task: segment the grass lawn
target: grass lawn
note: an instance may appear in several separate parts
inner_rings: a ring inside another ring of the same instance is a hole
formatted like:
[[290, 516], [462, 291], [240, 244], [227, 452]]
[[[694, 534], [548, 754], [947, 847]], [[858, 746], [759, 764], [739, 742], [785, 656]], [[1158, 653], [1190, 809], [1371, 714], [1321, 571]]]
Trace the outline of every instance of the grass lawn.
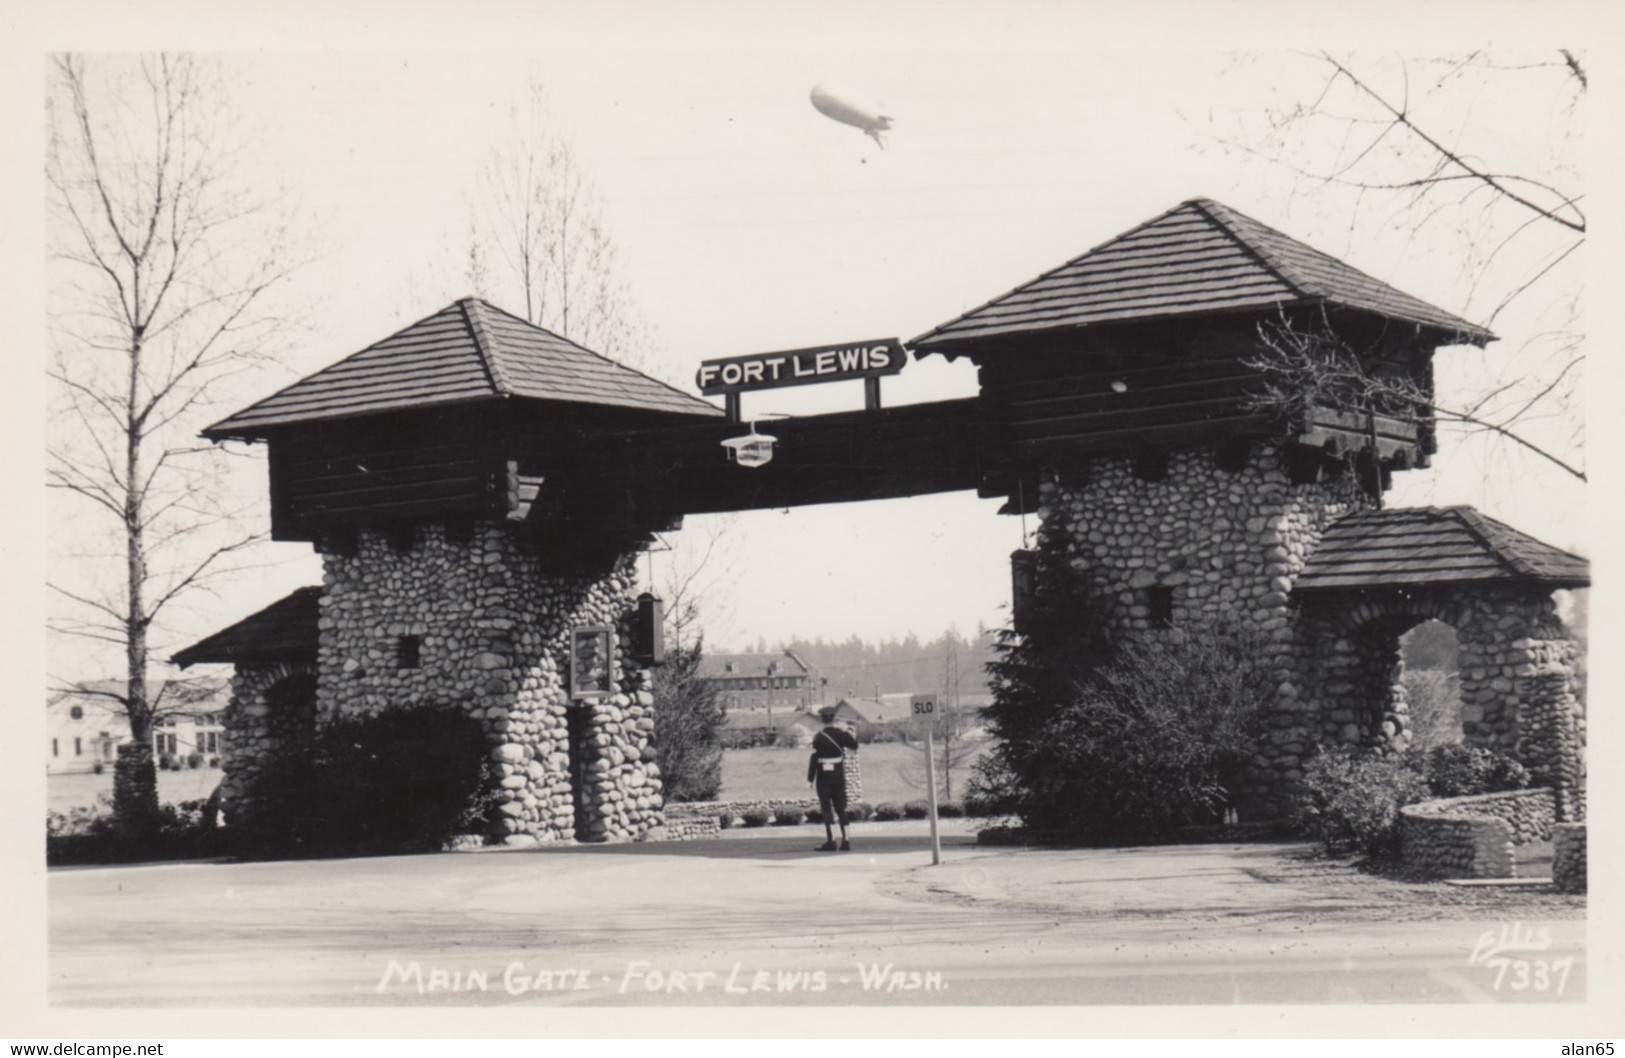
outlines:
[[[760, 747], [725, 751], [723, 755], [721, 800], [788, 799], [812, 796], [805, 780], [809, 749], [803, 748]], [[925, 797], [922, 752], [898, 742], [863, 745], [859, 752], [864, 800], [871, 804], [889, 801], [900, 803]], [[959, 800], [974, 769], [973, 759], [957, 766], [952, 777], [953, 796]], [[941, 751], [939, 746], [937, 764], [941, 782]], [[985, 752], [987, 742], [983, 741], [980, 750]]]
[[[47, 780], [47, 807], [49, 811], [66, 812], [73, 808], [93, 805], [100, 794], [105, 793], [111, 798], [113, 774], [110, 766], [101, 774], [87, 773], [48, 775]], [[161, 802], [169, 803], [208, 798], [223, 777], [220, 768], [205, 768], [158, 772], [158, 793]]]

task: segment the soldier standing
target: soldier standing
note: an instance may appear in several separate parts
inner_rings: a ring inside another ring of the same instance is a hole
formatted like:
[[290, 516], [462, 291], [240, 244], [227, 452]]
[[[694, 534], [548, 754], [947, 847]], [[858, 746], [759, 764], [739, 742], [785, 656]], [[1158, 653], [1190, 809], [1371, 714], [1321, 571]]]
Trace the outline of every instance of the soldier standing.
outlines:
[[[851, 721], [835, 722], [835, 708], [826, 708], [818, 714], [827, 724], [813, 739], [807, 780], [815, 786], [820, 803], [821, 815], [826, 831], [826, 842], [816, 851], [849, 851], [847, 801], [844, 751], [848, 749], [857, 752], [858, 744]], [[841, 835], [839, 846], [835, 842], [832, 825], [832, 815], [838, 819]]]

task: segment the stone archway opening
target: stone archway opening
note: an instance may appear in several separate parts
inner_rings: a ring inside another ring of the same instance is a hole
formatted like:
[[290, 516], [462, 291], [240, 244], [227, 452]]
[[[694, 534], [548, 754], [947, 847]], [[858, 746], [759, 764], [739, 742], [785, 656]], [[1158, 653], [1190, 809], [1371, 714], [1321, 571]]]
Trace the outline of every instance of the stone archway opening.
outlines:
[[1459, 669], [1460, 643], [1457, 631], [1451, 624], [1432, 617], [1416, 625], [1400, 637], [1401, 672], [1400, 683], [1407, 707], [1410, 728], [1409, 746], [1425, 750], [1447, 744], [1463, 743], [1461, 684]]

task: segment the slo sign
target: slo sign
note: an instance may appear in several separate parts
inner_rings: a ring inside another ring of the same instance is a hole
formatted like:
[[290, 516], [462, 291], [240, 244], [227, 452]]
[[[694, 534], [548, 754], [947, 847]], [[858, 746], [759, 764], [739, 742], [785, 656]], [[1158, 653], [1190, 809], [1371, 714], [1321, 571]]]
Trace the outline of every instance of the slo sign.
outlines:
[[785, 351], [706, 361], [698, 369], [696, 380], [701, 394], [712, 395], [826, 382], [874, 378], [899, 373], [905, 365], [905, 355], [899, 340], [889, 338], [825, 347]]
[[925, 694], [927, 695], [915, 695], [911, 697], [911, 707], [913, 715], [922, 716], [930, 716], [935, 714], [937, 705], [936, 695]]

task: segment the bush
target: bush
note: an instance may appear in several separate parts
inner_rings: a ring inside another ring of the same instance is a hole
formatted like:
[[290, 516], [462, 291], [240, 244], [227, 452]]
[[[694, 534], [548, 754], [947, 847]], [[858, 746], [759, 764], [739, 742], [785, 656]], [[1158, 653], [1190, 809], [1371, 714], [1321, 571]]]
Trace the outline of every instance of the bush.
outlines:
[[1296, 808], [1296, 821], [1332, 853], [1360, 852], [1375, 858], [1390, 857], [1398, 852], [1400, 808], [1430, 797], [1428, 785], [1413, 757], [1345, 746], [1317, 752], [1305, 765]]
[[907, 819], [916, 820], [926, 819], [930, 813], [929, 804], [923, 800], [911, 800], [903, 805], [903, 814]]
[[367, 717], [338, 719], [304, 740], [285, 742], [281, 751], [261, 764], [246, 798], [251, 808], [231, 829], [239, 851], [250, 856], [361, 854], [438, 850], [455, 837], [483, 827], [496, 799], [487, 785], [489, 746], [480, 722], [453, 707], [398, 707]]
[[[1530, 783], [1530, 774], [1520, 763], [1491, 749], [1454, 743], [1438, 745], [1427, 751], [1421, 767], [1431, 794], [1439, 798], [1466, 796], [1526, 788]], [[1412, 756], [1411, 767], [1417, 767]]]
[[773, 819], [774, 825], [784, 826], [800, 825], [805, 819], [807, 814], [802, 809], [782, 807], [775, 811]]
[[730, 812], [723, 812], [718, 815], [718, 824], [720, 829], [728, 829], [732, 827], [735, 819], [734, 815]]
[[857, 801], [849, 804], [847, 811], [849, 821], [854, 822], [866, 821], [873, 817], [873, 808], [867, 802]]
[[201, 752], [193, 751], [186, 756], [186, 766], [191, 769], [197, 769], [202, 765], [204, 758]]
[[[823, 823], [823, 816], [820, 808], [811, 808], [805, 813], [806, 821], [810, 823]], [[852, 818], [850, 810], [847, 815]]]
[[103, 774], [105, 770], [105, 767], [102, 761], [98, 760], [93, 763], [92, 770], [94, 774], [99, 775]]
[[957, 800], [945, 800], [938, 803], [938, 814], [940, 818], [956, 818], [963, 817], [966, 813], [965, 807]]
[[217, 756], [211, 756], [208, 761], [208, 766], [211, 768], [220, 768], [220, 758]]
[[175, 757], [166, 753], [161, 756], [159, 760], [158, 767], [162, 770], [176, 770], [178, 767], [177, 762]]
[[94, 806], [76, 808], [67, 813], [51, 812], [47, 814], [47, 864], [76, 864], [123, 863], [142, 861], [188, 859], [218, 855], [224, 851], [221, 830], [216, 826], [204, 800], [162, 805], [150, 828], [134, 829], [120, 824], [113, 814], [110, 796], [103, 794]]
[[1014, 811], [1029, 828], [1071, 835], [1080, 840], [1140, 841], [1159, 837], [1181, 827], [1218, 821], [1255, 747], [1261, 719], [1273, 698], [1275, 682], [1261, 660], [1265, 656], [1257, 631], [1198, 624], [1108, 641], [1101, 613], [1082, 585], [1068, 583], [1082, 575], [1054, 556], [1059, 584], [1048, 589], [1062, 596], [1034, 614], [1023, 637], [1005, 633], [1001, 659], [990, 665], [996, 701], [990, 712], [997, 748], [982, 758], [973, 791], [999, 811]]
[[746, 827], [762, 827], [767, 825], [771, 817], [767, 810], [757, 809], [749, 809], [742, 814], [742, 818]]
[[903, 809], [895, 803], [889, 802], [882, 802], [874, 807], [873, 814], [873, 819], [877, 821], [893, 821], [903, 818]]

